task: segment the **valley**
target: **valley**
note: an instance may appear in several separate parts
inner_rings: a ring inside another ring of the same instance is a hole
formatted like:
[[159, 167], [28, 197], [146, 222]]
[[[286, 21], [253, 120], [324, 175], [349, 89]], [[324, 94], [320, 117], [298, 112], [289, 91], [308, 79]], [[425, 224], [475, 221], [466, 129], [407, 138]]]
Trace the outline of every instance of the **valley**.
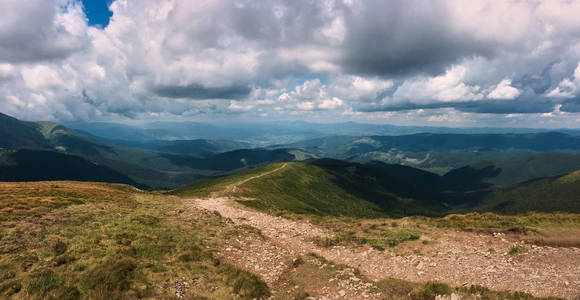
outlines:
[[[51, 122], [25, 122], [0, 114], [0, 206], [0, 297], [15, 299], [427, 299], [574, 299], [580, 295], [580, 188], [580, 146], [578, 137], [564, 133], [420, 134], [393, 136], [333, 136], [304, 139], [284, 145], [238, 140], [179, 140], [115, 139], [83, 133]], [[135, 131], [127, 129], [116, 138], [140, 136]], [[163, 124], [167, 134], [173, 125]]]

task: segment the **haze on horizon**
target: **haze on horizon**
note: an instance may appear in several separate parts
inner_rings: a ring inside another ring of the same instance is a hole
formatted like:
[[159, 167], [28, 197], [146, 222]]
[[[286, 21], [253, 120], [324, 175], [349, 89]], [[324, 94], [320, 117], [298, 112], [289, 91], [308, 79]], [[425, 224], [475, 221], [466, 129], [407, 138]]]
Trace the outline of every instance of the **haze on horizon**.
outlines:
[[361, 122], [424, 126], [487, 127], [580, 128], [580, 1], [460, 1], [358, 1], [354, 0], [292, 1], [83, 0], [5, 0], [0, 3], [0, 112], [25, 120], [50, 120], [62, 122], [93, 121], [111, 121], [115, 122], [168, 120], [191, 121], [277, 121], [300, 120], [320, 122]]

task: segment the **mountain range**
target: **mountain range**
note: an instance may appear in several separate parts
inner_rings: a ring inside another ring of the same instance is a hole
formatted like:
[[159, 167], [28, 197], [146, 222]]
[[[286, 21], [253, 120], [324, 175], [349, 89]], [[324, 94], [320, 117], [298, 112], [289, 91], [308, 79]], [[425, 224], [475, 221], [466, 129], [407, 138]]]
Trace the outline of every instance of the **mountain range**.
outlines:
[[[259, 196], [267, 195], [268, 199], [287, 199], [279, 203], [294, 203], [302, 212], [327, 213], [334, 209], [349, 207], [353, 215], [378, 215], [401, 216], [411, 214], [442, 215], [454, 211], [488, 210], [508, 213], [521, 210], [520, 204], [509, 204], [516, 195], [524, 195], [527, 191], [539, 189], [536, 185], [553, 186], [556, 179], [580, 169], [580, 136], [557, 132], [472, 134], [458, 133], [417, 133], [409, 135], [377, 136], [329, 136], [264, 147], [249, 141], [216, 139], [171, 140], [155, 139], [151, 131], [143, 130], [140, 136], [134, 132], [135, 128], [117, 130], [119, 126], [103, 123], [93, 128], [90, 133], [74, 130], [60, 124], [51, 122], [27, 122], [0, 114], [0, 177], [1, 181], [21, 181], [62, 179], [124, 183], [147, 189], [161, 189], [174, 188], [194, 182], [193, 186], [208, 184], [225, 176], [233, 176], [242, 171], [277, 162], [298, 162], [284, 172], [280, 182], [261, 183]], [[173, 131], [174, 123], [156, 123], [148, 127], [178, 136], [195, 127], [209, 137], [217, 126], [189, 123], [182, 124], [181, 130]], [[95, 136], [97, 127], [111, 133], [106, 136]], [[241, 134], [247, 127], [226, 134]], [[573, 193], [564, 191], [565, 198], [569, 200]], [[293, 187], [281, 193], [280, 186]], [[331, 129], [322, 125], [320, 132]], [[324, 203], [316, 203], [321, 199], [326, 199]]]

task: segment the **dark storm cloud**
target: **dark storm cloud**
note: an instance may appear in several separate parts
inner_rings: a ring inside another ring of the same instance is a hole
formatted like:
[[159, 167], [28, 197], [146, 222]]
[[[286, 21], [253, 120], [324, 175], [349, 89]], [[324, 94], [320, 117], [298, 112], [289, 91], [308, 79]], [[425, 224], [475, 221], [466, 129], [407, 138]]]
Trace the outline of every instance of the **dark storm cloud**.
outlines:
[[365, 1], [360, 11], [345, 11], [345, 22], [348, 29], [345, 42], [344, 56], [341, 62], [346, 69], [356, 73], [389, 76], [412, 75], [417, 73], [438, 74], [442, 72], [451, 64], [465, 57], [477, 55], [488, 55], [492, 53], [493, 43], [483, 43], [473, 39], [466, 35], [458, 34], [449, 22], [448, 12], [443, 8], [443, 2], [398, 0], [400, 1]]
[[154, 88], [154, 93], [160, 96], [170, 98], [184, 98], [201, 100], [206, 99], [238, 99], [245, 98], [251, 92], [251, 88], [247, 86], [236, 85], [224, 87], [205, 87], [199, 84], [192, 84], [185, 86], [162, 86]]
[[580, 97], [576, 97], [576, 98], [566, 100], [563, 102], [561, 107], [560, 110], [564, 112], [576, 113], [580, 113]]
[[516, 114], [546, 113], [554, 111], [555, 102], [546, 99], [540, 100], [537, 99], [532, 101], [522, 99], [517, 99], [515, 100], [491, 100], [479, 101], [464, 103], [458, 103], [453, 107], [459, 111], [475, 113], [502, 114]]
[[[358, 111], [364, 112], [393, 111], [400, 111], [422, 109], [453, 108], [459, 111], [475, 113], [502, 114], [516, 114], [547, 113], [553, 111], [557, 103], [547, 98], [530, 100], [525, 98], [519, 98], [514, 100], [486, 100], [459, 102], [437, 102], [429, 104], [418, 104], [409, 102], [395, 105], [368, 105], [359, 107]], [[579, 109], [580, 105], [574, 106], [570, 105], [571, 109]]]
[[550, 71], [554, 65], [561, 61], [557, 60], [549, 63], [540, 73], [534, 74], [526, 74], [519, 79], [514, 81], [513, 83], [515, 86], [526, 87], [532, 88], [535, 94], [541, 94], [547, 91], [552, 85], [552, 81]]

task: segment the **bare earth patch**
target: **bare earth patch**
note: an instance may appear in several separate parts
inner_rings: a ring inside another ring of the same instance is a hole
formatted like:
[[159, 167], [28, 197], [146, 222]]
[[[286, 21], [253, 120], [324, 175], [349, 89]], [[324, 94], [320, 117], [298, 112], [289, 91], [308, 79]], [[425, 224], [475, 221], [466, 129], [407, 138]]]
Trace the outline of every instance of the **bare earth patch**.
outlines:
[[[441, 230], [436, 240], [425, 244], [418, 241], [382, 251], [375, 250], [369, 247], [349, 247], [341, 246], [323, 247], [315, 242], [316, 238], [330, 236], [332, 232], [306, 221], [296, 221], [244, 209], [237, 205], [229, 198], [218, 197], [207, 199], [190, 199], [187, 204], [194, 207], [217, 212], [239, 225], [249, 225], [260, 230], [262, 235], [249, 235], [236, 237], [228, 244], [224, 245], [219, 254], [225, 260], [260, 275], [268, 284], [275, 286], [281, 275], [291, 267], [294, 259], [305, 254], [314, 253], [330, 261], [360, 270], [363, 275], [373, 280], [379, 280], [391, 277], [418, 282], [437, 281], [459, 286], [479, 285], [496, 290], [508, 290], [521, 291], [542, 297], [553, 296], [571, 299], [580, 296], [580, 249], [572, 247], [568, 248], [559, 248], [522, 244], [522, 251], [510, 254], [510, 249], [522, 243], [502, 235], [495, 236], [475, 233], [446, 230]], [[353, 296], [350, 289], [344, 289], [344, 293]], [[372, 298], [373, 293], [365, 290], [365, 295]]]

